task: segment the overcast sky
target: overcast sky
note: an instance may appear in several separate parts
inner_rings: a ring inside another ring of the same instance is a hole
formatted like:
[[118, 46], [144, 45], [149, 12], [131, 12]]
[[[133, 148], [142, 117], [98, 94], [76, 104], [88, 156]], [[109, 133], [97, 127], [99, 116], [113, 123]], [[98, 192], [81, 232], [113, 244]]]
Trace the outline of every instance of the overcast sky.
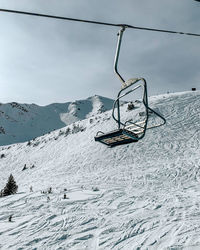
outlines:
[[[35, 103], [43, 105], [55, 102], [64, 102], [84, 99], [95, 94], [115, 98], [121, 84], [113, 72], [113, 62], [116, 45], [118, 28], [43, 18], [4, 13], [0, 12], [0, 28], [1, 32], [0, 47], [0, 102], [8, 102]], [[149, 95], [163, 93], [190, 90], [192, 86], [200, 89], [200, 37], [177, 35], [127, 29], [124, 34], [121, 51], [119, 70], [126, 80], [133, 77], [143, 77], [147, 79]], [[12, 9], [77, 18], [116, 23], [126, 23], [131, 25], [162, 29], [168, 29], [186, 32], [200, 33], [200, 3], [192, 0], [86, 0], [0, 0], [0, 8]]]

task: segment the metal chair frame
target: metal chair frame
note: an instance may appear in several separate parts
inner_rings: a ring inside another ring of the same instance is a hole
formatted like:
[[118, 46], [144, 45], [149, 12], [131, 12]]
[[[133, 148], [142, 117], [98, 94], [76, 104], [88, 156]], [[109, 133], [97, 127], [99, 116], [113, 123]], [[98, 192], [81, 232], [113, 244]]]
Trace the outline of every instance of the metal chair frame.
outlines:
[[[133, 78], [126, 81], [123, 78], [120, 74], [118, 70], [118, 64], [121, 45], [123, 33], [127, 26], [122, 26], [118, 34], [118, 38], [117, 45], [114, 62], [114, 71], [117, 75], [122, 83], [122, 86], [113, 105], [112, 115], [113, 119], [117, 122], [118, 126], [118, 130], [115, 130], [105, 134], [105, 133], [98, 131], [94, 141], [98, 141], [111, 147], [118, 145], [125, 144], [138, 141], [144, 137], [147, 129], [157, 127], [165, 124], [166, 122], [165, 118], [152, 109], [148, 106], [147, 85], [145, 78]], [[121, 122], [120, 113], [120, 99], [138, 89], [139, 88], [143, 88], [143, 95], [142, 102], [145, 108], [145, 114], [146, 112], [145, 119], [142, 121], [136, 122], [134, 123], [130, 121], [126, 121], [125, 123]], [[163, 121], [160, 124], [153, 126], [148, 127], [149, 111], [150, 111], [159, 117]], [[138, 84], [131, 89], [129, 88], [136, 84]], [[115, 111], [117, 107], [117, 117]], [[128, 91], [124, 93], [127, 89]]]

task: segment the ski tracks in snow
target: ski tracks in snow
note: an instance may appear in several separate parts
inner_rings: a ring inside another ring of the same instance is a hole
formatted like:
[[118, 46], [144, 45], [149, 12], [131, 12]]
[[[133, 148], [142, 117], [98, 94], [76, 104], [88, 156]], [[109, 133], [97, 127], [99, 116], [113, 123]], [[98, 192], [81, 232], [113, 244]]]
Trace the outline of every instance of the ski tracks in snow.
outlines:
[[[20, 193], [13, 196], [1, 198], [0, 209], [0, 248], [12, 250], [19, 249], [35, 249], [50, 250], [60, 249], [81, 250], [134, 249], [182, 249], [186, 247], [193, 249], [194, 246], [200, 249], [200, 193], [199, 189], [200, 175], [200, 162], [199, 157], [200, 139], [198, 105], [198, 95], [185, 94], [179, 98], [163, 98], [163, 103], [158, 105], [167, 120], [167, 125], [159, 128], [147, 131], [146, 137], [138, 143], [112, 149], [108, 149], [102, 145], [96, 145], [93, 141], [93, 136], [95, 132], [105, 127], [105, 121], [99, 120], [84, 131], [67, 137], [61, 136], [55, 141], [51, 139], [42, 149], [20, 145], [9, 151], [1, 151], [7, 155], [0, 161], [11, 171], [14, 167], [18, 168], [18, 180], [23, 177], [26, 184], [20, 183], [25, 188], [35, 181], [37, 186], [43, 185], [42, 180], [46, 181], [43, 186], [51, 184], [55, 189], [52, 194], [43, 194], [38, 191], [31, 193]], [[34, 169], [21, 172], [21, 162], [27, 161], [27, 156], [34, 160], [36, 166]], [[66, 196], [70, 199], [63, 199], [63, 189], [67, 186]], [[13, 222], [8, 222], [8, 217], [13, 213]], [[107, 120], [108, 129], [112, 128], [112, 122]], [[100, 191], [93, 191], [91, 187], [98, 187]], [[125, 116], [131, 114], [124, 111]]]

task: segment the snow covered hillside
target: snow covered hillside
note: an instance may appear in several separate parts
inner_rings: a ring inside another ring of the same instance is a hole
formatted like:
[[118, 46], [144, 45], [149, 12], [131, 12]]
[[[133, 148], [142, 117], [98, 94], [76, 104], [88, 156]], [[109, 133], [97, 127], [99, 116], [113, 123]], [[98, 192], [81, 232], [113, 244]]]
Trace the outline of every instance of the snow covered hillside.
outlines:
[[[101, 130], [106, 132], [115, 129], [116, 125], [111, 118], [111, 110], [78, 122], [30, 141], [30, 143], [23, 143], [0, 147], [0, 190], [4, 187], [10, 174], [12, 173], [19, 187], [18, 194], [0, 198], [0, 249], [48, 249], [93, 250], [122, 249], [126, 250], [133, 249], [200, 249], [200, 112], [200, 92], [196, 91], [158, 96], [150, 98], [150, 105], [162, 114], [167, 120], [167, 124], [161, 127], [149, 130], [143, 140], [139, 142], [113, 148], [109, 148], [93, 140], [97, 131]], [[126, 103], [122, 107], [122, 117], [129, 119], [137, 115], [142, 111], [139, 102], [134, 109], [128, 112]], [[8, 216], [13, 215], [12, 223], [8, 221]], [[52, 194], [46, 191], [52, 186]], [[154, 121], [154, 115], [149, 119]], [[32, 185], [33, 192], [29, 192]], [[65, 194], [68, 199], [63, 199]]]
[[94, 96], [85, 100], [81, 100], [73, 102], [63, 103], [57, 103], [51, 104], [47, 106], [40, 106], [33, 104], [20, 104], [15, 102], [4, 104], [0, 104], [0, 145], [6, 145], [14, 143], [27, 141], [39, 136], [43, 135], [49, 132], [63, 127], [72, 123], [76, 121], [81, 120], [100, 113], [111, 109], [113, 104], [113, 100], [104, 97], [98, 96]]

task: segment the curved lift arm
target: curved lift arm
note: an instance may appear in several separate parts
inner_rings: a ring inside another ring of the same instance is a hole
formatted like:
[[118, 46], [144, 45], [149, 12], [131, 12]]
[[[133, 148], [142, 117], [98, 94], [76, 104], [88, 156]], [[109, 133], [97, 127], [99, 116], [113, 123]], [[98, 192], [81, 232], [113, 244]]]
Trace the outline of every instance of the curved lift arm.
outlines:
[[[123, 25], [118, 33], [118, 38], [116, 51], [115, 55], [114, 64], [114, 71], [117, 75], [122, 83], [122, 86], [125, 85], [125, 81], [119, 73], [118, 70], [118, 63], [120, 51], [121, 45], [123, 35], [123, 31], [124, 32], [126, 27], [124, 26]], [[118, 127], [120, 130], [120, 110], [119, 105], [120, 107], [119, 99], [117, 99], [113, 107], [113, 115], [112, 113], [113, 119], [118, 123]], [[118, 110], [118, 119], [117, 121], [115, 117], [114, 116], [114, 109], [116, 104], [117, 104]]]
[[119, 54], [120, 52], [121, 44], [123, 33], [124, 32], [126, 27], [124, 26], [122, 26], [120, 30], [117, 35], [118, 35], [117, 47], [116, 50], [114, 62], [114, 71], [118, 76], [120, 80], [124, 85], [125, 81], [119, 73], [118, 70], [117, 65], [118, 67]]

